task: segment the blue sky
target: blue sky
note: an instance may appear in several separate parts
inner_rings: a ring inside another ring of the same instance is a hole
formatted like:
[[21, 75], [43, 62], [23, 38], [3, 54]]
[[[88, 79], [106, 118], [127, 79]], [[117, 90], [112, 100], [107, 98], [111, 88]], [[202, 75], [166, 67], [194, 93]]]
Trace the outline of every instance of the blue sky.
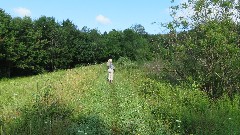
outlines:
[[[119, 30], [123, 30], [129, 28], [133, 25], [140, 24], [144, 26], [146, 31], [151, 34], [163, 33], [164, 29], [160, 27], [159, 23], [164, 22], [171, 20], [169, 13], [169, 7], [173, 4], [171, 4], [170, 0], [0, 0], [0, 7], [13, 17], [21, 16], [20, 17], [27, 15], [33, 19], [37, 19], [43, 15], [50, 17], [55, 17], [56, 21], [60, 22], [64, 20], [69, 19], [80, 29], [85, 26], [91, 29], [96, 28], [102, 32], [106, 31], [108, 32], [114, 29]], [[156, 21], [158, 23], [151, 24]]]

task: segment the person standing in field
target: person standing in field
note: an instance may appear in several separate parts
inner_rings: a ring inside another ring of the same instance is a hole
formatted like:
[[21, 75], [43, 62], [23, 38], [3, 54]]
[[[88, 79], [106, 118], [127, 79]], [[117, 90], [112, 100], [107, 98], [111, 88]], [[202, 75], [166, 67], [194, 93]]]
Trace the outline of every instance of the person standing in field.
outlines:
[[111, 84], [113, 81], [113, 76], [115, 67], [114, 66], [112, 62], [112, 59], [109, 59], [107, 63], [108, 71], [108, 80]]

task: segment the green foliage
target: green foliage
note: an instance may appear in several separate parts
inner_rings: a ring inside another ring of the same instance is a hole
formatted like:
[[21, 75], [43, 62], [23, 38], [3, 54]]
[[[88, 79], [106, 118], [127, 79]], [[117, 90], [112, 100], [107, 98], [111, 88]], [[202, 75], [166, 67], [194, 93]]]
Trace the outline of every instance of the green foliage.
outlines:
[[140, 35], [143, 36], [147, 35], [147, 32], [146, 32], [144, 27], [140, 24], [135, 24], [137, 25], [133, 25], [131, 28], [131, 29]]
[[113, 30], [108, 33], [101, 34], [97, 29], [89, 29], [85, 26], [81, 31], [68, 19], [60, 23], [56, 21], [54, 17], [41, 16], [39, 19], [33, 20], [29, 17], [24, 17], [22, 18], [18, 17], [12, 18], [1, 9], [1, 20], [0, 27], [1, 31], [0, 36], [0, 61], [2, 66], [0, 68], [0, 76], [5, 77], [22, 76], [42, 73], [48, 71], [53, 71], [61, 69], [66, 69], [76, 67], [76, 65], [85, 65], [104, 62], [110, 58], [117, 59], [121, 57], [127, 57], [132, 60], [137, 61], [149, 60], [153, 56], [147, 39], [148, 35], [145, 31], [143, 26], [139, 25], [123, 31], [119, 31]]
[[151, 59], [150, 47], [148, 47], [148, 43], [147, 40], [137, 33], [131, 29], [127, 29], [123, 31], [123, 43], [121, 47], [122, 49], [122, 54], [121, 56], [130, 58], [132, 60], [147, 60]]
[[117, 59], [120, 57], [121, 57], [122, 53], [121, 44], [122, 44], [121, 42], [123, 37], [123, 33], [121, 31], [117, 31], [113, 29], [113, 30], [108, 33], [109, 34], [103, 35], [105, 40], [105, 45], [106, 43], [104, 50], [106, 50], [102, 53], [107, 57], [106, 59], [110, 58]]
[[[12, 45], [11, 38], [12, 38], [10, 32], [10, 27], [9, 25], [11, 21], [11, 16], [6, 13], [5, 12], [4, 10], [0, 9], [0, 41], [0, 60], [2, 67], [0, 73], [6, 75], [6, 76], [10, 76], [10, 68], [9, 68], [11, 65], [10, 59], [8, 53], [9, 52], [11, 52], [11, 43]], [[4, 65], [6, 66], [3, 66]]]
[[[189, 1], [177, 7], [173, 7], [173, 12], [177, 13], [180, 10], [194, 10], [193, 14], [186, 16], [178, 16], [177, 14], [173, 14], [174, 21], [170, 23], [174, 26], [170, 28], [169, 41], [170, 46], [166, 49], [162, 49], [168, 51], [167, 56], [162, 58], [167, 61], [165, 65], [168, 69], [165, 76], [171, 76], [177, 80], [183, 80], [191, 85], [195, 83], [202, 90], [206, 91], [210, 97], [214, 97], [216, 98], [221, 96], [225, 93], [231, 96], [239, 92], [239, 65], [236, 61], [240, 60], [238, 56], [240, 55], [239, 42], [239, 36], [238, 25], [235, 21], [236, 17], [231, 14], [235, 7], [238, 3], [231, 1], [209, 1], [199, 0], [195, 1]], [[183, 27], [182, 21], [189, 23], [188, 27]], [[186, 31], [176, 32], [178, 29]]]
[[238, 84], [239, 80], [238, 76], [239, 66], [235, 61], [239, 61], [239, 49], [236, 43], [238, 39], [238, 35], [235, 31], [235, 27], [234, 24], [227, 22], [218, 23], [216, 22], [209, 22], [208, 24], [202, 25], [195, 29], [194, 32], [186, 36], [192, 37], [188, 39], [180, 45], [175, 47], [175, 51], [174, 60], [172, 63], [174, 68], [178, 71], [182, 78], [187, 79], [191, 84], [195, 81], [200, 85], [201, 89], [206, 90], [210, 96], [215, 97], [221, 96], [222, 94], [226, 92], [230, 95], [238, 91]]
[[120, 57], [117, 61], [118, 66], [120, 66], [121, 68], [130, 69], [138, 67], [136, 66], [138, 65], [129, 59], [130, 58], [124, 57]]

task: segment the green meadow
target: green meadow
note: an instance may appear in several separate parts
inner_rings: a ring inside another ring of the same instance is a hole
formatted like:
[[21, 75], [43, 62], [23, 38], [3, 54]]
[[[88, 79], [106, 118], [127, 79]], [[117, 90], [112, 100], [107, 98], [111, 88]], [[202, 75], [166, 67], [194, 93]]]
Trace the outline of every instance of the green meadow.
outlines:
[[[155, 21], [150, 24], [159, 26], [158, 34], [149, 34], [141, 24], [136, 24], [124, 30], [113, 29], [108, 32], [101, 33], [97, 28], [91, 29], [85, 26], [81, 29], [69, 19], [59, 22], [53, 17], [42, 16], [35, 19], [27, 16], [23, 17], [13, 17], [0, 8], [0, 135], [240, 135], [240, 36], [240, 2], [236, 0], [190, 0], [175, 4], [174, 0], [171, 0], [172, 5], [169, 9], [169, 13], [172, 19], [164, 22]], [[107, 81], [107, 67], [106, 62], [109, 58], [113, 59], [113, 63], [116, 68], [113, 83]], [[157, 16], [161, 15], [156, 12]]]
[[74, 134], [78, 135], [85, 134], [103, 134], [131, 134], [135, 135], [164, 134], [239, 134], [240, 116], [239, 104], [240, 98], [236, 97], [230, 101], [230, 99], [226, 97], [213, 101], [203, 92], [193, 89], [188, 89], [178, 86], [174, 86], [151, 79], [141, 67], [131, 66], [124, 67], [118, 64], [114, 77], [114, 81], [111, 85], [107, 80], [106, 64], [100, 64], [53, 72], [34, 76], [9, 79], [4, 79], [0, 81], [0, 101], [1, 135], [6, 134], [33, 134]]
[[[29, 133], [36, 134], [40, 134], [63, 133], [64, 130], [66, 134], [76, 134], [87, 133], [92, 134], [129, 133], [133, 133], [150, 132], [149, 122], [150, 116], [148, 110], [144, 108], [144, 101], [138, 94], [138, 81], [141, 77], [141, 73], [137, 70], [131, 73], [127, 71], [117, 71], [115, 75], [115, 79], [113, 84], [108, 83], [107, 78], [106, 65], [96, 65], [92, 66], [82, 67], [69, 70], [64, 70], [56, 72], [29, 77], [2, 80], [0, 83], [1, 100], [1, 132], [4, 132], [14, 134], [25, 134]], [[86, 127], [80, 128], [85, 125], [78, 125], [78, 121], [83, 120]], [[67, 124], [63, 127], [62, 123]]]

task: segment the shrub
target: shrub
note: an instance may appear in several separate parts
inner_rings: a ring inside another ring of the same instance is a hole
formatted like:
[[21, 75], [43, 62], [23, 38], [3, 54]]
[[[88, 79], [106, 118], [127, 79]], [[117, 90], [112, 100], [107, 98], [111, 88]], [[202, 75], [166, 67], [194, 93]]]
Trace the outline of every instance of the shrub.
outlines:
[[130, 60], [129, 58], [125, 57], [121, 57], [117, 60], [117, 64], [122, 68], [125, 68], [127, 69], [130, 68], [128, 69], [137, 68], [137, 64]]

